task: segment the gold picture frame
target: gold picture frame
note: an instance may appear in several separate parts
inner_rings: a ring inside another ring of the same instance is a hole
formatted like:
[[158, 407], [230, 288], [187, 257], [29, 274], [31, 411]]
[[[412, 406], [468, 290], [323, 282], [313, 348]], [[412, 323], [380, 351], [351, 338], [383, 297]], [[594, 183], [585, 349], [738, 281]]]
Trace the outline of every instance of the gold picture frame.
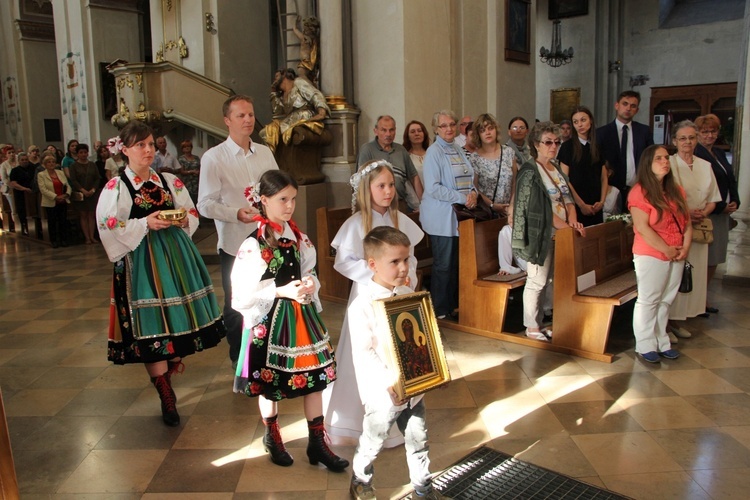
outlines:
[[387, 348], [388, 356], [388, 364], [395, 373], [393, 378], [397, 379], [394, 389], [399, 398], [404, 400], [446, 384], [451, 380], [429, 292], [417, 292], [378, 300], [374, 304], [378, 319], [383, 321], [388, 325], [390, 332], [390, 344]]
[[566, 88], [552, 89], [550, 99], [550, 120], [554, 123], [559, 123], [565, 119], [570, 119], [572, 111], [580, 104], [580, 98], [581, 90], [579, 86], [578, 88]]

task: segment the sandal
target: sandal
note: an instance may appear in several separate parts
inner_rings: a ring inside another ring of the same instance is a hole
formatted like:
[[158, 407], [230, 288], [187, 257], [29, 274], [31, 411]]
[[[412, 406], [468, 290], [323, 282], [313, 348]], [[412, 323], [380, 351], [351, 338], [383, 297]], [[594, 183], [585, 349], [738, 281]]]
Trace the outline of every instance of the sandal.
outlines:
[[526, 333], [525, 331], [527, 337], [532, 339], [547, 342], [551, 341], [550, 340], [545, 333], [541, 331], [537, 332], [533, 332], [526, 329]]

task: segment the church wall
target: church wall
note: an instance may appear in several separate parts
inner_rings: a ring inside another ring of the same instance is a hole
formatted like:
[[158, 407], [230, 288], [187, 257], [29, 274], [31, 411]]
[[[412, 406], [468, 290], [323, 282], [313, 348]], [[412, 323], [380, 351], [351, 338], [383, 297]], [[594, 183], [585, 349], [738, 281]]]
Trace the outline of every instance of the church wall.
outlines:
[[[405, 27], [403, 2], [395, 0], [358, 0], [352, 3], [352, 13], [354, 104], [362, 110], [359, 119], [359, 137], [357, 141], [359, 145], [372, 140], [374, 123], [379, 115], [387, 114], [393, 116], [397, 123], [397, 127], [403, 127], [408, 120], [405, 116], [407, 79], [405, 77], [405, 68], [406, 64], [404, 31]], [[404, 129], [398, 128], [397, 135], [402, 133]], [[439, 2], [435, 2], [437, 12]]]
[[[20, 61], [23, 61], [21, 70], [27, 99], [25, 110], [27, 114], [23, 123], [21, 139], [25, 148], [33, 143], [43, 149], [47, 144], [44, 129], [44, 119], [60, 119], [61, 115], [59, 97], [59, 79], [57, 71], [55, 44], [47, 42], [24, 40], [20, 42]], [[23, 92], [18, 96], [23, 98]], [[55, 143], [58, 147], [61, 143]]]
[[92, 127], [92, 138], [103, 140], [117, 135], [117, 128], [112, 125], [109, 119], [104, 117], [104, 112], [102, 98], [102, 82], [100, 72], [100, 63], [109, 63], [117, 59], [121, 59], [131, 62], [141, 61], [142, 48], [140, 38], [139, 18], [138, 13], [96, 8], [89, 8], [91, 38], [92, 42], [90, 48], [93, 58], [88, 65], [92, 76], [90, 80], [91, 98], [89, 102], [95, 111], [91, 116], [93, 120]]
[[272, 65], [271, 57], [270, 14], [268, 2], [253, 2], [250, 9], [246, 3], [229, 0], [218, 0], [217, 4], [216, 25], [219, 46], [220, 48], [218, 70], [220, 83], [232, 89], [239, 94], [246, 94], [254, 97], [256, 117], [264, 123], [271, 121], [271, 111], [268, 97], [275, 69]]

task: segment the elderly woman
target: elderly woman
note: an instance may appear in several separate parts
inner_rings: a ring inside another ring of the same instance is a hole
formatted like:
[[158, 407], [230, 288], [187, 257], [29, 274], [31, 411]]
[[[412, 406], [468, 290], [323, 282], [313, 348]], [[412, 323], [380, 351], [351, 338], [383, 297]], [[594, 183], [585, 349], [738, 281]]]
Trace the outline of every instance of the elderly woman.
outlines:
[[[723, 151], [715, 146], [721, 126], [719, 118], [713, 114], [709, 114], [697, 118], [695, 122], [698, 132], [698, 144], [694, 151], [694, 155], [710, 163], [721, 195], [721, 200], [717, 202], [714, 210], [709, 216], [713, 224], [714, 241], [709, 245], [707, 282], [710, 283], [718, 265], [725, 262], [727, 253], [728, 235], [730, 228], [730, 215], [738, 209], [740, 204], [736, 179], [732, 167]], [[707, 305], [705, 313], [719, 313], [718, 309]]]
[[286, 68], [277, 70], [270, 97], [274, 119], [259, 133], [274, 153], [280, 140], [289, 145], [294, 127], [302, 125], [306, 127], [319, 136], [324, 128], [323, 121], [330, 112], [323, 94], [305, 78], [297, 76], [294, 70]]
[[678, 185], [670, 168], [669, 154], [664, 146], [651, 145], [642, 154], [637, 172], [637, 182], [629, 192], [628, 207], [632, 216], [634, 231], [633, 251], [638, 290], [638, 295], [633, 314], [633, 329], [636, 342], [635, 350], [646, 362], [659, 363], [661, 356], [671, 360], [680, 356], [679, 352], [671, 348], [666, 328], [670, 307], [677, 295], [684, 268], [684, 261], [691, 245], [692, 228], [683, 189]]
[[[692, 224], [697, 225], [714, 211], [716, 204], [722, 200], [710, 163], [696, 156], [694, 152], [698, 142], [698, 129], [692, 121], [684, 120], [675, 125], [672, 135], [673, 144], [677, 147], [677, 153], [670, 157], [671, 169], [677, 181], [685, 191]], [[707, 289], [708, 243], [693, 240], [687, 259], [693, 266], [693, 291], [685, 294], [679, 294], [671, 306], [669, 315], [671, 332], [678, 337], [687, 339], [691, 336], [690, 332], [678, 325], [676, 321], [683, 320], [705, 313]]]
[[181, 144], [182, 155], [179, 156], [178, 160], [181, 166], [180, 170], [177, 174], [187, 188], [194, 203], [197, 203], [198, 185], [200, 170], [200, 158], [192, 153], [193, 145], [190, 140], [183, 140]]
[[557, 166], [556, 156], [561, 143], [559, 127], [550, 121], [536, 123], [529, 136], [529, 147], [533, 159], [524, 163], [517, 175], [513, 214], [512, 243], [515, 257], [527, 261], [527, 277], [523, 297], [524, 322], [527, 337], [548, 342], [553, 334], [550, 329], [542, 329], [543, 312], [541, 304], [545, 289], [551, 281], [554, 259], [554, 246], [552, 238], [556, 230], [570, 227], [585, 235], [583, 225], [578, 222], [574, 202], [566, 175]]
[[532, 159], [529, 147], [526, 140], [529, 132], [528, 122], [522, 116], [515, 116], [509, 122], [508, 129], [509, 139], [506, 144], [508, 146], [513, 150], [516, 157], [516, 161], [517, 165], [522, 165], [526, 162]]
[[454, 318], [454, 311], [458, 305], [458, 222], [452, 207], [454, 203], [464, 204], [469, 208], [476, 207], [478, 194], [473, 185], [474, 172], [471, 164], [455, 141], [457, 116], [452, 110], [442, 110], [435, 113], [432, 119], [432, 126], [437, 135], [435, 142], [427, 150], [424, 163], [424, 190], [420, 212], [420, 220], [423, 230], [429, 235], [433, 253], [433, 264], [431, 276], [431, 293], [436, 315], [440, 319], [450, 316]]
[[85, 144], [79, 144], [76, 148], [76, 160], [70, 167], [70, 183], [73, 188], [72, 198], [79, 213], [81, 228], [87, 245], [95, 243], [95, 236], [96, 226], [95, 213], [99, 194], [101, 190], [99, 173], [96, 165], [88, 160], [89, 154], [89, 147]]
[[67, 206], [70, 202], [70, 195], [72, 189], [62, 169], [56, 169], [57, 165], [55, 153], [45, 153], [42, 160], [43, 171], [38, 173], [37, 178], [38, 187], [42, 196], [41, 205], [46, 213], [51, 244], [53, 248], [67, 247], [69, 238], [67, 220]]
[[507, 146], [500, 145], [495, 117], [490, 114], [482, 114], [473, 123], [472, 136], [474, 151], [468, 156], [475, 173], [475, 184], [480, 194], [491, 207], [502, 216], [507, 215], [511, 200], [513, 186], [517, 169], [514, 152]]

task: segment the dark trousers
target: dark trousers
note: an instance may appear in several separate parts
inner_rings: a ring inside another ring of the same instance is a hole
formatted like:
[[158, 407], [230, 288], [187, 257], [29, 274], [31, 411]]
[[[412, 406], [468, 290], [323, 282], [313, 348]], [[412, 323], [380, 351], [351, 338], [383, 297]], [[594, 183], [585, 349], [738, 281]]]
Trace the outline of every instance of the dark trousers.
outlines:
[[238, 360], [242, 337], [243, 318], [242, 314], [233, 309], [231, 305], [232, 294], [231, 275], [235, 257], [227, 253], [220, 249], [219, 251], [222, 281], [222, 286], [224, 293], [224, 308], [223, 312], [224, 322], [227, 330], [226, 339], [229, 345], [229, 353], [230, 359], [234, 364]]
[[450, 237], [429, 235], [432, 248], [433, 260], [430, 291], [436, 316], [449, 315], [458, 307], [458, 237]]
[[49, 233], [51, 242], [60, 244], [68, 241], [67, 226], [67, 203], [60, 203], [62, 204], [57, 204], [53, 207], [45, 207], [46, 214], [48, 222]]

